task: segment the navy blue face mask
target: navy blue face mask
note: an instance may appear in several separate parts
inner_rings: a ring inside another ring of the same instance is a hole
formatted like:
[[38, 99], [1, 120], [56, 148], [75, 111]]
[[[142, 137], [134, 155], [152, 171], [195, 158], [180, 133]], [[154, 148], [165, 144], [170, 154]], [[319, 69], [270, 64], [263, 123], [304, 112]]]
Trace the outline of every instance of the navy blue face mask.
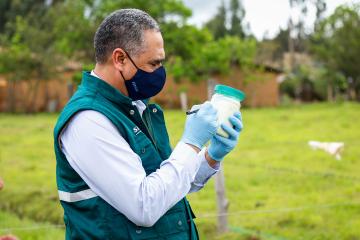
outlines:
[[165, 67], [161, 66], [152, 72], [147, 72], [142, 70], [138, 68], [134, 62], [130, 57], [128, 53], [126, 53], [131, 61], [134, 65], [136, 67], [137, 71], [132, 79], [126, 80], [121, 71], [120, 73], [125, 81], [125, 85], [127, 89], [129, 96], [132, 100], [141, 100], [149, 98], [154, 96], [160, 92], [164, 86], [166, 79], [166, 74]]

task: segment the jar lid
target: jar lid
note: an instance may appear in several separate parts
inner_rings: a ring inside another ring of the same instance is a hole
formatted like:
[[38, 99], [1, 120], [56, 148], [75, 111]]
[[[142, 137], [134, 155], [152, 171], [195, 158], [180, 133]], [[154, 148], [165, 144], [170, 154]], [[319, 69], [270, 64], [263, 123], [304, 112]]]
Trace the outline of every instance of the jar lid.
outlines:
[[239, 90], [225, 85], [219, 85], [221, 84], [217, 85], [216, 85], [214, 90], [215, 92], [216, 93], [227, 96], [234, 98], [239, 101], [241, 101], [245, 99], [245, 93]]

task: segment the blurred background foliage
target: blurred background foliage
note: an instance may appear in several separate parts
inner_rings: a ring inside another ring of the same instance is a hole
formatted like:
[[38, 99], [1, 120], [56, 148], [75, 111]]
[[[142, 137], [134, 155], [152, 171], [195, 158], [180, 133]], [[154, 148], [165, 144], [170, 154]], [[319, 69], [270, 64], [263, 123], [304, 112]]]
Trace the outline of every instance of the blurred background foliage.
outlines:
[[[188, 24], [187, 20], [192, 14], [191, 10], [185, 6], [181, 0], [154, 0], [150, 1], [140, 0], [131, 1], [127, 0], [112, 1], [82, 0], [73, 1], [65, 0], [1, 0], [0, 5], [0, 72], [16, 84], [17, 80], [37, 79], [41, 82], [53, 76], [66, 67], [69, 62], [82, 63], [84, 69], [91, 68], [94, 62], [93, 37], [97, 27], [106, 15], [119, 8], [142, 8], [155, 18], [161, 25], [167, 55], [166, 66], [176, 81], [187, 79], [194, 81], [202, 80], [215, 73], [226, 74], [234, 63], [244, 69], [251, 69], [255, 66], [271, 66], [282, 70], [285, 74], [281, 86], [282, 96], [300, 101], [331, 100], [341, 99], [348, 100], [360, 100], [360, 40], [360, 4], [344, 5], [338, 7], [331, 16], [323, 17], [327, 3], [323, 0], [289, 0], [291, 8], [299, 12], [299, 18], [290, 17], [287, 29], [280, 29], [276, 37], [257, 40], [252, 34], [249, 26], [244, 23], [245, 9], [241, 0], [230, 0], [226, 6], [223, 1], [214, 16], [201, 28]], [[310, 8], [316, 9], [316, 18], [312, 32], [306, 31], [304, 23]], [[80, 80], [80, 75], [73, 78], [77, 84]]]
[[[20, 81], [32, 80], [30, 95], [35, 96], [39, 82], [53, 79], [74, 62], [85, 70], [91, 70], [94, 66], [93, 36], [102, 19], [116, 9], [130, 7], [144, 9], [161, 24], [166, 53], [166, 68], [176, 81], [190, 80], [195, 82], [205, 80], [214, 74], [227, 74], [233, 65], [240, 67], [248, 81], [256, 80], [252, 73], [266, 66], [284, 73], [279, 81], [282, 103], [291, 105], [295, 102], [360, 100], [360, 3], [341, 5], [329, 16], [324, 16], [326, 0], [289, 0], [291, 8], [299, 13], [296, 18], [290, 15], [287, 28], [280, 29], [276, 36], [256, 39], [244, 19], [246, 12], [241, 0], [230, 0], [221, 4], [213, 17], [200, 28], [187, 22], [192, 12], [179, 0], [0, 0], [0, 75], [5, 76], [9, 83], [10, 96], [15, 99], [15, 85]], [[267, 109], [245, 109], [246, 121], [250, 123], [242, 139], [247, 139], [231, 157], [226, 173], [228, 177], [235, 179], [241, 175], [242, 181], [228, 181], [232, 211], [262, 207], [264, 201], [269, 208], [280, 206], [297, 206], [304, 202], [343, 202], [343, 198], [356, 201], [359, 196], [359, 187], [356, 183], [340, 179], [333, 183], [326, 174], [320, 178], [299, 179], [296, 174], [275, 176], [260, 169], [248, 169], [245, 165], [273, 163], [275, 167], [298, 167], [303, 170], [310, 166], [319, 171], [329, 169], [337, 173], [355, 176], [359, 169], [357, 162], [359, 154], [357, 125], [351, 123], [359, 117], [359, 105], [352, 103], [327, 103], [322, 105], [302, 106]], [[62, 214], [54, 188], [54, 164], [52, 150], [52, 127], [57, 115], [32, 115], [22, 116], [1, 114], [0, 121], [1, 169], [5, 169], [4, 179], [15, 179], [9, 182], [9, 191], [1, 192], [0, 207], [0, 221], [10, 221], [9, 226], [27, 224], [62, 224]], [[358, 207], [353, 206], [341, 211], [307, 211], [302, 213], [266, 216], [260, 219], [254, 216], [230, 219], [233, 224], [286, 236], [292, 239], [328, 239], [331, 235], [338, 239], [358, 239]], [[348, 146], [341, 166], [334, 162], [324, 153], [307, 151], [306, 140], [319, 138], [324, 141], [344, 140]], [[211, 181], [210, 186], [204, 191], [192, 197], [192, 203], [203, 213], [215, 211]], [[181, 111], [167, 111], [167, 117], [173, 145], [180, 137], [184, 115]], [[19, 233], [31, 239], [63, 239], [63, 229], [53, 229], [53, 231], [43, 230], [29, 237], [29, 232]], [[208, 239], [215, 238], [215, 220], [206, 220], [199, 218], [200, 234]], [[309, 9], [315, 9], [316, 19], [310, 32], [306, 30], [305, 23]], [[78, 85], [82, 79], [80, 71], [71, 78]], [[240, 239], [237, 234], [233, 237], [225, 235], [220, 239]], [[27, 104], [31, 109], [34, 97]], [[347, 222], [346, 227], [338, 222]], [[284, 147], [281, 142], [290, 143]], [[261, 239], [248, 237], [242, 239]]]

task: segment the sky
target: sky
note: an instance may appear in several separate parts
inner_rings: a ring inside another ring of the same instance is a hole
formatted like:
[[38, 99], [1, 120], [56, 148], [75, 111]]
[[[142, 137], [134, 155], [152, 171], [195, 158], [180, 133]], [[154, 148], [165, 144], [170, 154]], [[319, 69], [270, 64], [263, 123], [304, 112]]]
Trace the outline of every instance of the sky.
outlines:
[[[279, 28], [286, 28], [290, 13], [295, 21], [298, 15], [297, 12], [290, 12], [289, 0], [242, 0], [246, 12], [245, 23], [250, 25], [250, 30], [258, 40], [262, 39], [265, 35], [268, 37], [274, 37], [279, 32]], [[188, 23], [194, 24], [200, 27], [207, 21], [216, 14], [218, 8], [221, 3], [221, 0], [183, 0], [184, 4], [191, 9], [192, 9], [193, 15], [188, 21]], [[325, 15], [326, 16], [330, 15], [334, 11], [336, 7], [342, 4], [349, 4], [359, 2], [360, 0], [326, 0], [327, 8]], [[312, 31], [311, 27], [315, 19], [315, 7], [309, 10], [306, 23], [308, 31]], [[229, 0], [224, 0], [226, 6]]]

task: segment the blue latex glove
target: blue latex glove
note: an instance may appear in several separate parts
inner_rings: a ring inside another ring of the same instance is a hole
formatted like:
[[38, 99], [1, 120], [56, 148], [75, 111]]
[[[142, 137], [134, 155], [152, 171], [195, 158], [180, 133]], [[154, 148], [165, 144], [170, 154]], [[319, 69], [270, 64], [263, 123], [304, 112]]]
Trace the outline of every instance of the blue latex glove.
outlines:
[[228, 138], [223, 137], [219, 135], [215, 135], [211, 140], [210, 144], [208, 148], [208, 153], [211, 158], [217, 161], [222, 161], [225, 155], [226, 155], [231, 151], [233, 150], [236, 145], [238, 141], [239, 135], [243, 127], [241, 113], [237, 111], [234, 115], [229, 118], [230, 123], [233, 125], [233, 129], [227, 125], [223, 124], [221, 124], [222, 129], [227, 133], [230, 134]]
[[199, 108], [199, 111], [193, 114], [188, 115], [185, 125], [185, 129], [181, 141], [185, 143], [193, 145], [200, 149], [214, 136], [218, 127], [217, 118], [218, 120], [217, 114], [217, 110], [208, 101], [201, 105], [196, 105], [192, 107], [191, 111]]

